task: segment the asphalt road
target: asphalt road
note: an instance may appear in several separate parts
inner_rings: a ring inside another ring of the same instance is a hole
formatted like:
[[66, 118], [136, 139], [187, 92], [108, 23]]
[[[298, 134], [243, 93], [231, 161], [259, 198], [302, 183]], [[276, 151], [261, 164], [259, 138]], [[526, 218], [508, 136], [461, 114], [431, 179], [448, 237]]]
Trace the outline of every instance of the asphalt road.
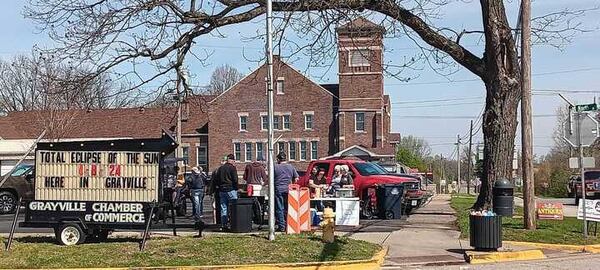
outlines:
[[569, 256], [549, 259], [529, 261], [497, 263], [493, 264], [473, 265], [464, 264], [426, 267], [421, 266], [415, 267], [393, 268], [383, 268], [386, 269], [429, 269], [434, 270], [441, 269], [464, 270], [478, 269], [495, 270], [495, 269], [502, 270], [506, 269], [515, 270], [545, 269], [568, 270], [576, 269], [587, 270], [585, 269], [593, 270], [598, 269], [600, 264], [600, 254], [578, 254]]

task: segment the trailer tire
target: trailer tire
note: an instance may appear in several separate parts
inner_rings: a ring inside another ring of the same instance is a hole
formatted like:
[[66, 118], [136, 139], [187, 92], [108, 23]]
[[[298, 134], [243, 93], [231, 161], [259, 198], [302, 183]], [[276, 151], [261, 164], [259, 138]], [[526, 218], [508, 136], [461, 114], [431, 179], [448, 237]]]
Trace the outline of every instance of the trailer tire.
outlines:
[[55, 231], [59, 244], [69, 246], [84, 243], [87, 235], [81, 228], [78, 224], [74, 223], [64, 223], [59, 226]]
[[1, 191], [0, 194], [0, 214], [11, 214], [15, 212], [17, 208], [18, 200], [16, 195], [9, 191]]

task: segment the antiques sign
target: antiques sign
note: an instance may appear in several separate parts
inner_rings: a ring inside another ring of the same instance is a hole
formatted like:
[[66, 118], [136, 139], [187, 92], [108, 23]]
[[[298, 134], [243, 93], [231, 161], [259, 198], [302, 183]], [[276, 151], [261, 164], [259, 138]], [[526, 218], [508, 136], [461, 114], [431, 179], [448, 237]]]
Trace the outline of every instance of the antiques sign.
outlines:
[[564, 216], [563, 208], [563, 204], [561, 203], [539, 202], [536, 203], [536, 208], [537, 218], [541, 220], [563, 220]]

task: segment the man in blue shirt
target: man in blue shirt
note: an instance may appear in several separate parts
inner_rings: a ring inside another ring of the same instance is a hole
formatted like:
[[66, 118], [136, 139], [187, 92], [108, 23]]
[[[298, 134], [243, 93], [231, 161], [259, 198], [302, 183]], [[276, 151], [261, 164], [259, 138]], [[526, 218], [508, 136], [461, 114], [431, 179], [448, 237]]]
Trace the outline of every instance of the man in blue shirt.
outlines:
[[274, 167], [275, 200], [275, 206], [276, 222], [278, 226], [278, 230], [282, 232], [286, 230], [286, 221], [288, 202], [288, 197], [289, 185], [298, 181], [299, 176], [295, 168], [290, 164], [286, 162], [287, 158], [286, 154], [284, 152], [280, 152], [277, 156], [277, 163]]

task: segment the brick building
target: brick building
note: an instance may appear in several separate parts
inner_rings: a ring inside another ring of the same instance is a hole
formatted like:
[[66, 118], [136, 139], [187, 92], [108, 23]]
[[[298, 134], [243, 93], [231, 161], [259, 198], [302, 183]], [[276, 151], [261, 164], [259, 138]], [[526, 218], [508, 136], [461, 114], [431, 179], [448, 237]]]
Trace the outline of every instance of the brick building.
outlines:
[[[290, 161], [299, 169], [305, 169], [310, 160], [332, 156], [339, 151], [355, 145], [374, 153], [380, 158], [391, 158], [394, 154], [394, 144], [399, 140], [399, 134], [390, 133], [391, 116], [389, 96], [384, 94], [383, 83], [383, 28], [361, 17], [336, 29], [338, 34], [339, 76], [339, 84], [318, 85], [277, 57], [274, 58], [274, 105], [275, 153], [283, 151], [287, 153]], [[266, 157], [267, 151], [267, 120], [266, 65], [263, 65], [209, 103], [209, 166], [216, 167], [224, 154], [233, 153], [238, 161], [238, 169], [242, 170], [245, 162]]]
[[[394, 145], [400, 138], [399, 134], [391, 132], [391, 106], [389, 96], [384, 94], [383, 81], [383, 28], [361, 17], [338, 28], [339, 84], [318, 85], [276, 56], [274, 60], [274, 99], [275, 152], [286, 152], [291, 162], [300, 170], [304, 170], [310, 160], [351, 155], [357, 151], [377, 159], [391, 159], [394, 155]], [[182, 136], [183, 157], [187, 157], [190, 166], [203, 166], [207, 171], [216, 168], [224, 155], [233, 153], [238, 161], [237, 168], [242, 171], [246, 162], [267, 157], [267, 116], [266, 65], [262, 65], [219, 96], [196, 96], [189, 98], [183, 109]], [[45, 128], [49, 129], [48, 139], [94, 139], [159, 137], [162, 129], [175, 133], [176, 127], [176, 107], [161, 108], [145, 108], [61, 111], [53, 112], [13, 112], [0, 118], [0, 140], [34, 139]]]

